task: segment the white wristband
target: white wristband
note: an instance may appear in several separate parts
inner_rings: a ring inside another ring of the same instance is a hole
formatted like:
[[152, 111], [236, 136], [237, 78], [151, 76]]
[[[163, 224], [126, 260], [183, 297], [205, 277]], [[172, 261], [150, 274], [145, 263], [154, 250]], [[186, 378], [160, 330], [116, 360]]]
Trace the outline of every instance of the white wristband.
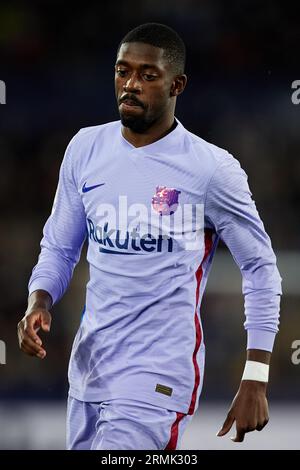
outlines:
[[247, 359], [245, 366], [242, 378], [242, 380], [253, 380], [263, 382], [268, 382], [269, 370], [269, 365], [264, 363], [248, 360]]

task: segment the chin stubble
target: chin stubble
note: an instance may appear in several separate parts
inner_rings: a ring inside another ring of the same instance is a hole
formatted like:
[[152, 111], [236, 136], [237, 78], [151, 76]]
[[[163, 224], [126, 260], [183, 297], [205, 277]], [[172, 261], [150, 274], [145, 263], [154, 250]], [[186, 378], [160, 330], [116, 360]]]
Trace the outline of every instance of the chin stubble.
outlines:
[[149, 122], [142, 118], [138, 118], [133, 116], [127, 116], [121, 115], [121, 121], [123, 126], [127, 127], [133, 131], [134, 132], [138, 133], [142, 133], [149, 129], [150, 125], [151, 126], [152, 122]]

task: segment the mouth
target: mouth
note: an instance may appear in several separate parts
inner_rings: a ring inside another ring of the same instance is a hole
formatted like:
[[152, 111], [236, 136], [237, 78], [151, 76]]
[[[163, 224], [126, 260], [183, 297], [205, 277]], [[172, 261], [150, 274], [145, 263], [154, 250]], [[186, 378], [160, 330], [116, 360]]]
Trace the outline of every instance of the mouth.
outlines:
[[138, 109], [142, 109], [142, 106], [135, 101], [130, 99], [124, 99], [126, 100], [122, 100], [120, 104], [120, 109], [125, 110], [131, 110]]

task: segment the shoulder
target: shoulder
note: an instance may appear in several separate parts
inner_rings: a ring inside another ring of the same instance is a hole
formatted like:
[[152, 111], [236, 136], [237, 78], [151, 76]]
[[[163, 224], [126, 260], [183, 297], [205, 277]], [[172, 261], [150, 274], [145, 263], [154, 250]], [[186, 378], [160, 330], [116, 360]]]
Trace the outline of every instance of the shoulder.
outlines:
[[106, 138], [110, 139], [115, 132], [119, 129], [120, 121], [114, 121], [98, 125], [81, 128], [74, 136], [71, 140], [70, 143], [72, 147], [88, 146], [93, 144], [96, 140], [101, 139], [106, 139]]
[[92, 157], [93, 151], [96, 148], [103, 149], [105, 144], [110, 145], [119, 129], [120, 125], [120, 121], [114, 121], [98, 125], [81, 128], [70, 140], [65, 153], [64, 159], [69, 166], [77, 173], [82, 171]]
[[191, 132], [185, 129], [185, 138], [190, 152], [194, 154], [198, 164], [199, 171], [206, 173], [208, 185], [212, 180], [217, 184], [222, 184], [226, 181], [247, 180], [248, 178], [238, 159], [225, 149], [207, 141]]
[[231, 154], [225, 149], [218, 146], [212, 143], [207, 141], [199, 136], [185, 129], [186, 140], [190, 151], [193, 152], [201, 165], [206, 164], [214, 171], [219, 167], [227, 166], [232, 164], [236, 162], [239, 164], [238, 160]]

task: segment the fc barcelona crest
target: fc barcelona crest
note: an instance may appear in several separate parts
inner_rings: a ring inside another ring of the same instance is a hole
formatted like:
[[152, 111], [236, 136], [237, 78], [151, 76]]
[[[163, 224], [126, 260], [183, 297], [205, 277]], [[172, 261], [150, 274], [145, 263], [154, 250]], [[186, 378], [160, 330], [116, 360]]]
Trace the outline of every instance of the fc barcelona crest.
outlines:
[[173, 188], [168, 188], [165, 186], [156, 186], [156, 192], [152, 198], [152, 206], [156, 212], [157, 212], [161, 215], [172, 215], [176, 210], [178, 206], [178, 198], [181, 191], [177, 190]]

